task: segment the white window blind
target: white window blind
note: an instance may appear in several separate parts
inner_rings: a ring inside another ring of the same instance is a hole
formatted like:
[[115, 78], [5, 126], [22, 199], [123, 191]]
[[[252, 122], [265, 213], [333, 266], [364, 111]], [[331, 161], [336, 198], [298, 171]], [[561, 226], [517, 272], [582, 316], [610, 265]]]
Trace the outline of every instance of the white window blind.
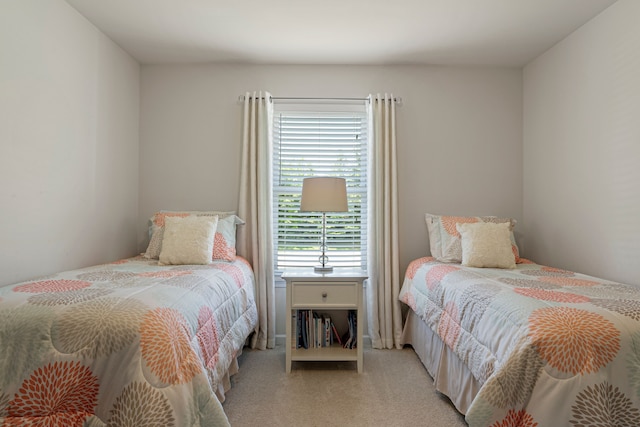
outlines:
[[276, 269], [317, 265], [320, 252], [322, 213], [299, 212], [303, 178], [317, 176], [341, 177], [347, 180], [348, 213], [327, 213], [326, 225], [328, 262], [335, 267], [354, 267], [366, 269], [367, 203], [367, 163], [368, 131], [367, 118], [364, 105], [356, 107], [356, 111], [344, 111], [341, 107], [332, 112], [328, 105], [318, 105], [316, 112], [313, 105], [305, 104], [301, 110], [285, 110], [291, 106], [284, 105], [278, 109], [277, 103], [274, 112], [274, 177], [273, 181], [274, 211], [274, 260]]

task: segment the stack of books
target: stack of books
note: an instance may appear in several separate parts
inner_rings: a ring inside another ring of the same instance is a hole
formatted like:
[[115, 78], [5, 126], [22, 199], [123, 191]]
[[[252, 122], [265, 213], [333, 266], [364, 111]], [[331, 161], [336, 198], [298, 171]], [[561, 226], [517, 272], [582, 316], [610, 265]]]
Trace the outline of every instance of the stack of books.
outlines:
[[[293, 320], [295, 335], [295, 339], [291, 346], [294, 348], [305, 348], [303, 349], [329, 347], [335, 344], [348, 348], [355, 348], [356, 342], [356, 326], [355, 322], [356, 316], [355, 311], [349, 311], [348, 315], [349, 327], [349, 331], [341, 338], [329, 316], [324, 314], [320, 314], [311, 310], [297, 310], [296, 315]], [[349, 341], [349, 346], [347, 346], [345, 339]]]

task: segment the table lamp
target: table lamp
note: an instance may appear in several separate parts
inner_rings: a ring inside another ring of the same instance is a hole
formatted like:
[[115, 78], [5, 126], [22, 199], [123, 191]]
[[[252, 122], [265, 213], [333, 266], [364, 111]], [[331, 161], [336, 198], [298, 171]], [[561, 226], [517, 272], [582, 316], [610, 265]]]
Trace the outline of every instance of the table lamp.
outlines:
[[322, 212], [322, 227], [321, 254], [319, 258], [319, 265], [314, 268], [314, 271], [320, 273], [328, 273], [333, 271], [333, 267], [328, 265], [328, 257], [326, 254], [326, 212], [347, 212], [348, 208], [346, 186], [346, 181], [344, 178], [322, 177], [312, 177], [303, 179], [302, 194], [300, 208], [301, 212]]

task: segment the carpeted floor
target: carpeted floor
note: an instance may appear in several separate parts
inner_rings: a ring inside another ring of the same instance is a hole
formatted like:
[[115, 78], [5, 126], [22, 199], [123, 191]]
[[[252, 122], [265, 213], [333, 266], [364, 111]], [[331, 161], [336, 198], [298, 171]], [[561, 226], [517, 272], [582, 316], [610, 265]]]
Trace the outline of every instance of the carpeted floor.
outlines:
[[447, 398], [435, 391], [431, 378], [411, 347], [400, 350], [364, 350], [364, 373], [357, 374], [354, 362], [293, 362], [291, 374], [286, 374], [284, 348], [280, 346], [273, 350], [253, 351], [245, 349], [239, 360], [240, 372], [232, 378], [232, 387], [227, 394], [223, 406], [233, 427], [258, 426], [403, 426], [466, 427], [463, 416], [458, 413]]

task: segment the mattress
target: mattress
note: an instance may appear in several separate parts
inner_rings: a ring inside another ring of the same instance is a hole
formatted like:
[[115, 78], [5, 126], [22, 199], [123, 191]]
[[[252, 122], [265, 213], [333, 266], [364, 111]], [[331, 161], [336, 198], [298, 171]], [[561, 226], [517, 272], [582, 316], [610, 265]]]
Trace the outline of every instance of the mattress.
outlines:
[[225, 380], [248, 336], [254, 330], [257, 320], [257, 311], [253, 295], [254, 277], [249, 264], [238, 256], [234, 262], [215, 262], [209, 265], [158, 266], [157, 261], [137, 257], [112, 263], [62, 273], [0, 288], [0, 424], [5, 425], [92, 426], [129, 426], [160, 425], [164, 426], [229, 425], [218, 396], [223, 393]]
[[[411, 262], [399, 297], [442, 343], [444, 351], [423, 351], [430, 372], [441, 384], [438, 388], [449, 394], [453, 402], [463, 411], [470, 426], [506, 425], [539, 426], [574, 425], [638, 425], [640, 418], [640, 288], [604, 280], [573, 272], [536, 264], [525, 260], [514, 269], [470, 268], [458, 264], [442, 263], [428, 257]], [[464, 372], [450, 368], [460, 363], [464, 366]]]

